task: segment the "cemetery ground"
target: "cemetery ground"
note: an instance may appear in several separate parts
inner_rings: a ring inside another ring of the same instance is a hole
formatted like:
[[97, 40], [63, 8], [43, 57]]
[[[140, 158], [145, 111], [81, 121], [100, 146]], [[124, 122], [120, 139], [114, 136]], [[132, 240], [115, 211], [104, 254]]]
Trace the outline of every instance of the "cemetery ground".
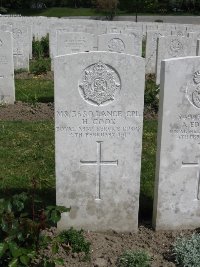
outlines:
[[[1, 196], [7, 197], [24, 191], [30, 193], [34, 189], [41, 197], [43, 202], [49, 205], [55, 205], [55, 164], [54, 160], [55, 156], [54, 149], [54, 105], [53, 74], [49, 71], [43, 74], [37, 75], [19, 70], [15, 75], [16, 93], [16, 103], [13, 105], [1, 105], [0, 110], [0, 164], [1, 168], [0, 181]], [[91, 243], [90, 252], [90, 260], [83, 261], [83, 253], [79, 253], [73, 252], [69, 246], [66, 254], [61, 248], [57, 256], [65, 259], [65, 266], [74, 267], [83, 266], [117, 266], [117, 260], [124, 251], [129, 250], [133, 251], [138, 250], [144, 250], [151, 256], [151, 266], [157, 267], [161, 266], [166, 267], [175, 266], [175, 259], [172, 250], [172, 245], [178, 236], [182, 235], [191, 235], [192, 231], [163, 231], [155, 232], [151, 227], [155, 168], [156, 146], [157, 118], [158, 100], [158, 89], [155, 84], [155, 76], [147, 76], [146, 79], [144, 124], [141, 181], [139, 225], [139, 229], [138, 233], [118, 233], [113, 231], [105, 233], [84, 232], [85, 239]]]

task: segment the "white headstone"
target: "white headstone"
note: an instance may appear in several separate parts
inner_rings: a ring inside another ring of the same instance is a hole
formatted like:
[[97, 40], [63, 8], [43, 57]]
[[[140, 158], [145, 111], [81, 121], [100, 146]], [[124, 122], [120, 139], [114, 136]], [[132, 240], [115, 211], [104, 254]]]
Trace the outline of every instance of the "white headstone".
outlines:
[[127, 29], [125, 32], [125, 34], [127, 34], [133, 37], [134, 39], [134, 52], [133, 54], [135, 55], [142, 56], [142, 46], [143, 36], [142, 31], [139, 31]]
[[183, 30], [179, 29], [181, 30], [176, 29], [178, 30], [173, 30], [171, 31], [171, 35], [176, 36], [183, 37], [187, 37], [188, 33], [186, 30]]
[[135, 51], [134, 50], [134, 37], [130, 35], [124, 34], [114, 34], [112, 33], [108, 34], [98, 35], [98, 50], [101, 51], [106, 51], [122, 53], [131, 54], [133, 55]]
[[158, 40], [158, 46], [156, 70], [156, 83], [159, 84], [160, 82], [160, 76], [161, 60], [166, 59], [178, 57], [195, 56], [196, 54], [196, 50], [193, 45], [193, 41], [192, 39], [187, 37], [171, 36], [166, 36], [168, 37], [160, 37]]
[[146, 43], [146, 50], [145, 54], [146, 62], [146, 67], [145, 65], [146, 73], [149, 74], [155, 74], [156, 72], [156, 63], [157, 45], [157, 41], [158, 37], [163, 36], [165, 36], [169, 34], [167, 31], [163, 32], [164, 31], [149, 31], [147, 32]]
[[157, 153], [156, 182], [154, 201], [154, 225], [157, 230], [171, 230], [187, 228], [195, 228], [200, 227], [200, 57], [190, 57], [186, 58], [170, 59], [162, 61], [161, 75], [160, 102]]
[[29, 28], [24, 26], [17, 27], [14, 26], [12, 30], [13, 36], [13, 48], [14, 64], [14, 68], [17, 69], [25, 69], [29, 70], [29, 66], [30, 50], [30, 41]]
[[124, 54], [108, 52], [90, 52], [55, 57], [55, 119], [56, 141], [56, 157], [57, 205], [71, 206], [70, 213], [63, 214], [61, 221], [58, 226], [60, 230], [70, 226], [92, 230], [104, 231], [112, 229], [118, 231], [136, 231], [138, 226], [138, 214], [142, 134], [144, 83], [144, 59]]
[[66, 33], [58, 34], [57, 37], [57, 54], [55, 55], [61, 55], [75, 53], [82, 52], [93, 51], [94, 49], [94, 35], [93, 35], [89, 33], [75, 33], [69, 32], [71, 33]]
[[13, 52], [13, 42], [12, 35], [10, 32], [6, 32], [0, 31], [0, 103], [2, 104], [6, 103], [7, 104], [14, 104], [15, 98], [15, 92], [14, 77], [14, 73]]

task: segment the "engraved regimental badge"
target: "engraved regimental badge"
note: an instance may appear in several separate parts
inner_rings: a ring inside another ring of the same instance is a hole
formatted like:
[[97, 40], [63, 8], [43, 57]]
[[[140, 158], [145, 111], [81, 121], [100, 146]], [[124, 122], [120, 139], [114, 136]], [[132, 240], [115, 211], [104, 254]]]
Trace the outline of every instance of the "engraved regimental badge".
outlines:
[[117, 38], [114, 38], [110, 40], [108, 44], [108, 50], [112, 52], [116, 52], [120, 53], [124, 52], [125, 48], [125, 44], [124, 43], [121, 39]]
[[178, 39], [174, 39], [172, 40], [171, 41], [169, 47], [169, 53], [172, 57], [176, 57], [183, 56], [183, 45]]
[[188, 83], [186, 90], [186, 95], [190, 103], [197, 108], [200, 108], [200, 70], [198, 71], [197, 71], [193, 74], [193, 78], [191, 82]]
[[110, 66], [105, 64], [100, 61], [99, 62], [88, 67], [84, 70], [82, 75], [81, 80], [79, 83], [79, 91], [84, 100], [91, 104], [99, 106], [104, 104], [108, 104], [112, 102], [115, 98], [121, 88], [121, 83], [119, 75], [116, 70], [115, 70]]

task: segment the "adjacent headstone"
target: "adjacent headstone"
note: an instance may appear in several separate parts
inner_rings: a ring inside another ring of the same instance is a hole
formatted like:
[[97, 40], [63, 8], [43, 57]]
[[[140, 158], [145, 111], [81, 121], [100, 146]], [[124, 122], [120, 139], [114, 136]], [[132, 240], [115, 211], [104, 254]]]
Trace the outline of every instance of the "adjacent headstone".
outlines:
[[200, 227], [200, 57], [190, 57], [186, 58], [170, 59], [162, 61], [161, 73], [160, 102], [157, 154], [156, 179], [156, 185], [154, 201], [154, 218], [153, 222], [156, 230], [170, 230], [196, 228]]
[[14, 68], [17, 69], [25, 69], [29, 70], [29, 66], [30, 50], [30, 38], [29, 34], [28, 27], [22, 26], [18, 27], [14, 27], [12, 28], [13, 38], [13, 46]]
[[133, 55], [135, 51], [134, 50], [134, 37], [130, 35], [122, 34], [116, 34], [110, 33], [112, 34], [107, 34], [99, 35], [98, 38], [98, 50], [101, 51], [106, 51], [122, 53], [131, 54]]
[[104, 231], [108, 230], [125, 231], [136, 231], [138, 226], [138, 213], [140, 178], [143, 113], [144, 81], [144, 59], [130, 55], [110, 52], [90, 52], [55, 57], [55, 120], [56, 142], [56, 158], [57, 204], [71, 207], [70, 213], [63, 214], [61, 221], [57, 226], [61, 230], [71, 226], [91, 230]]
[[134, 51], [133, 54], [135, 55], [142, 56], [142, 48], [143, 36], [142, 31], [139, 31], [128, 29], [125, 32], [125, 34], [127, 34], [133, 37], [134, 39], [134, 48], [133, 46]]
[[192, 44], [193, 44], [193, 40], [192, 39], [187, 37], [171, 36], [166, 36], [168, 37], [160, 37], [158, 40], [158, 47], [156, 67], [156, 83], [160, 85], [160, 75], [161, 61], [164, 59], [179, 57], [194, 56], [196, 55], [196, 50]]
[[15, 92], [14, 77], [14, 73], [13, 52], [13, 42], [12, 35], [10, 32], [6, 32], [0, 31], [0, 103], [2, 104], [6, 103], [7, 104], [14, 104], [15, 98]]
[[69, 33], [58, 34], [57, 37], [57, 55], [62, 55], [81, 52], [93, 51], [94, 49], [94, 35], [93, 35], [89, 33], [73, 33]]
[[176, 29], [178, 30], [173, 30], [171, 31], [171, 35], [176, 36], [183, 37], [187, 37], [188, 33], [187, 31], [183, 29], [178, 29], [180, 30]]
[[146, 67], [145, 65], [146, 73], [149, 74], [155, 74], [156, 72], [156, 63], [157, 45], [157, 41], [158, 37], [163, 36], [169, 35], [169, 32], [165, 31], [166, 32], [160, 31], [149, 31], [147, 32], [146, 43], [146, 50], [145, 54], [146, 62]]

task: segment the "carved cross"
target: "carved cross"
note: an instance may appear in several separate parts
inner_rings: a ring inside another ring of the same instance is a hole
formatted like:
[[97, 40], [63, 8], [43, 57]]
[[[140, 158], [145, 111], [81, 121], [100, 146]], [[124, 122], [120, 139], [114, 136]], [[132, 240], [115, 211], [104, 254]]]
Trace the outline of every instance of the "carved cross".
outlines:
[[102, 161], [102, 148], [101, 144], [104, 143], [101, 141], [97, 141], [97, 160], [95, 161], [84, 161], [80, 160], [80, 163], [83, 165], [92, 166], [96, 166], [97, 171], [96, 184], [96, 200], [100, 200], [101, 198], [101, 170], [102, 166], [107, 166], [105, 165], [114, 166], [118, 166], [118, 160], [114, 161]]

